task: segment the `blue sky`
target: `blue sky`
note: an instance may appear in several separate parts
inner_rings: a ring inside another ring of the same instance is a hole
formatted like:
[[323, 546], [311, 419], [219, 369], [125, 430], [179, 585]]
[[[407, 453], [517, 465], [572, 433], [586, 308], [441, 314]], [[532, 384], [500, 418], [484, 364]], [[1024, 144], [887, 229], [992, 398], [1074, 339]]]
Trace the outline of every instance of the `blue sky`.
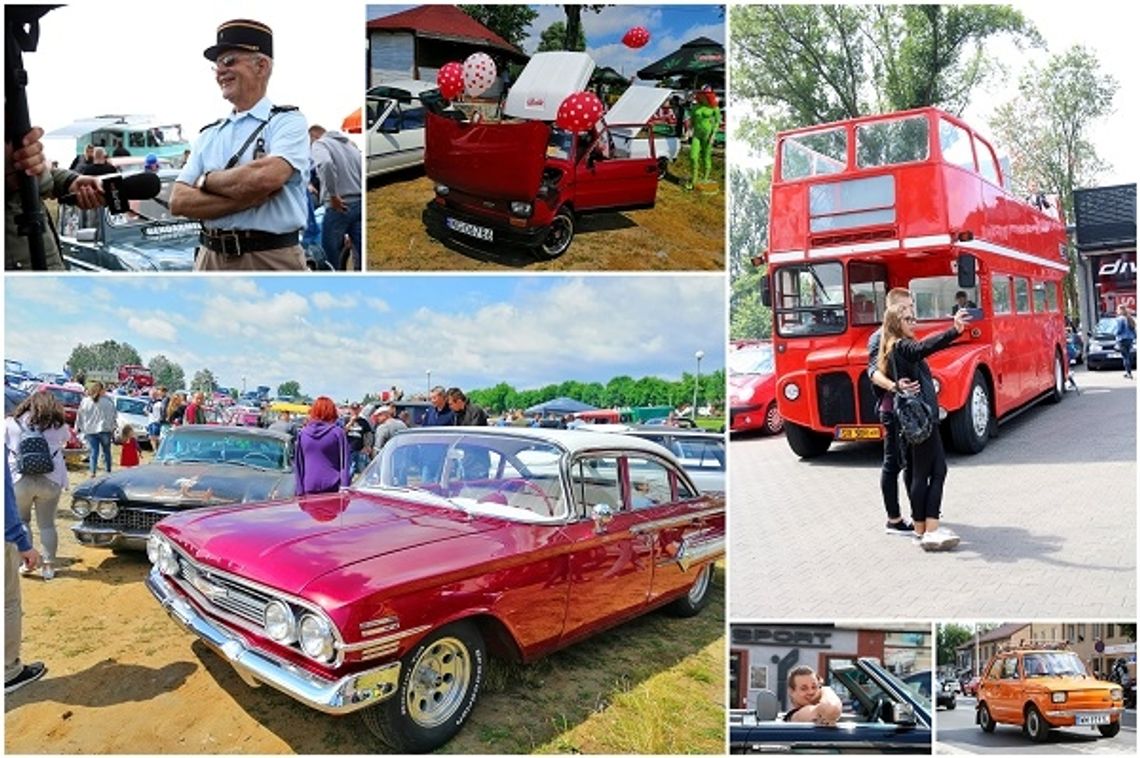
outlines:
[[60, 370], [75, 346], [112, 339], [134, 345], [145, 363], [160, 352], [183, 367], [188, 383], [196, 371], [208, 367], [223, 386], [272, 386], [295, 378], [307, 394], [349, 399], [396, 385], [415, 392], [426, 389], [429, 368], [432, 383], [474, 389], [505, 381], [522, 390], [568, 380], [605, 381], [617, 375], [656, 376], [672, 380], [696, 369], [695, 351], [703, 350], [702, 374], [725, 366], [724, 275], [681, 276], [316, 276], [5, 276], [5, 357], [20, 360], [32, 372]]
[[[723, 44], [725, 40], [725, 18], [719, 5], [617, 5], [603, 8], [599, 13], [583, 11], [582, 19], [587, 41], [587, 51], [599, 67], [610, 66], [631, 78], [640, 69], [674, 51], [688, 41], [704, 36]], [[561, 5], [530, 5], [540, 13], [530, 28], [530, 37], [521, 45], [527, 53], [533, 53], [539, 42], [542, 31], [557, 21], [565, 21], [565, 13]], [[632, 26], [643, 26], [651, 33], [650, 41], [645, 47], [635, 50], [622, 45], [621, 38]], [[368, 19], [375, 18], [417, 6], [417, 4], [397, 5], [368, 5]]]

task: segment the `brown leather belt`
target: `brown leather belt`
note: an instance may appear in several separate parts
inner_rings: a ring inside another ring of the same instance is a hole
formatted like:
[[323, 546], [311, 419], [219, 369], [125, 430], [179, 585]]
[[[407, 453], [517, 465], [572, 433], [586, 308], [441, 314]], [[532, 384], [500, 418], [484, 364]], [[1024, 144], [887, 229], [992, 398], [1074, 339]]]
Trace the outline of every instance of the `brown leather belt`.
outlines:
[[299, 231], [277, 234], [254, 230], [203, 230], [200, 234], [200, 244], [207, 248], [223, 255], [236, 257], [242, 254], [289, 247], [299, 244]]

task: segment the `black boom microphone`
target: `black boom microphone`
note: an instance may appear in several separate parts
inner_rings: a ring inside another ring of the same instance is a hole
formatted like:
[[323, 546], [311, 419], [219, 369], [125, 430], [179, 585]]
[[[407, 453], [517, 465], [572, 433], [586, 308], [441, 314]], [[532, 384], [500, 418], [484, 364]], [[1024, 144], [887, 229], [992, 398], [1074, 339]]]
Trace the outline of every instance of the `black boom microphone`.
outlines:
[[[105, 204], [111, 214], [126, 213], [129, 209], [129, 200], [147, 200], [156, 197], [161, 189], [161, 181], [156, 173], [144, 172], [126, 176], [119, 174], [109, 174], [101, 177]], [[59, 198], [59, 203], [67, 205], [77, 205], [76, 193], [68, 193]]]

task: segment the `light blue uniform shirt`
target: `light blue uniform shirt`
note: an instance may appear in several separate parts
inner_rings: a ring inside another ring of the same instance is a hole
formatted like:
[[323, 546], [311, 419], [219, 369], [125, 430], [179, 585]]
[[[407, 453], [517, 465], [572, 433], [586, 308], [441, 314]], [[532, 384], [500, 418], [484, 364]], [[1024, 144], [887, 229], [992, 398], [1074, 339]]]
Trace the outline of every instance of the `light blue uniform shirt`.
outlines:
[[[176, 180], [191, 185], [203, 172], [221, 170], [259, 125], [269, 121], [258, 137], [264, 140], [264, 155], [282, 157], [295, 169], [282, 189], [259, 206], [203, 222], [207, 228], [218, 230], [239, 229], [281, 234], [301, 230], [306, 226], [307, 216], [306, 186], [310, 157], [310, 147], [306, 118], [297, 110], [277, 113], [270, 119], [271, 101], [264, 97], [249, 110], [231, 114], [220, 122], [205, 129], [197, 137], [189, 158]], [[239, 158], [237, 166], [253, 162], [257, 141], [256, 137]]]

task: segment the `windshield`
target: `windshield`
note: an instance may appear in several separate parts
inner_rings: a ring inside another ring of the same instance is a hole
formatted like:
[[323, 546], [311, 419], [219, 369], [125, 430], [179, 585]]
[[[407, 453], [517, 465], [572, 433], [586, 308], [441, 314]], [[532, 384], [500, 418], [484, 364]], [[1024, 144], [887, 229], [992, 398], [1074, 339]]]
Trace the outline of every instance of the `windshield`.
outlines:
[[926, 117], [920, 115], [903, 118], [860, 125], [856, 127], [856, 165], [860, 168], [864, 168], [899, 164], [924, 160], [929, 157], [929, 129]]
[[443, 499], [461, 509], [515, 520], [536, 521], [560, 517], [566, 514], [560, 463], [564, 453], [554, 445], [530, 438], [462, 432], [416, 433], [396, 434], [384, 447], [382, 454], [363, 474], [359, 484], [363, 488], [395, 488], [424, 492]]
[[290, 463], [286, 443], [275, 438], [244, 432], [236, 427], [232, 433], [218, 433], [195, 429], [191, 426], [174, 429], [160, 444], [154, 461], [163, 463], [194, 462], [234, 464], [287, 471]]
[[77, 406], [81, 403], [83, 396], [81, 392], [57, 388], [52, 388], [48, 390], [65, 406]]
[[1070, 652], [1043, 652], [1041, 653], [1026, 654], [1023, 658], [1024, 671], [1026, 678], [1053, 676], [1079, 676], [1086, 675], [1085, 667], [1077, 655]]
[[766, 375], [775, 373], [771, 344], [763, 343], [752, 345], [747, 345], [730, 352], [728, 356], [728, 370], [730, 375]]
[[781, 141], [781, 173], [784, 180], [839, 173], [846, 167], [847, 155], [847, 132], [843, 126], [826, 130], [786, 137]]
[[142, 415], [146, 415], [148, 410], [146, 401], [140, 399], [120, 397], [116, 399], [116, 408], [118, 412], [130, 414]]
[[1108, 317], [1102, 318], [1097, 322], [1095, 333], [1098, 335], [1115, 335], [1117, 320], [1115, 317]]
[[834, 334], [843, 332], [846, 327], [844, 308], [843, 272], [841, 263], [836, 262], [817, 264], [799, 264], [782, 267], [775, 273], [775, 322], [777, 333], [784, 337]]

